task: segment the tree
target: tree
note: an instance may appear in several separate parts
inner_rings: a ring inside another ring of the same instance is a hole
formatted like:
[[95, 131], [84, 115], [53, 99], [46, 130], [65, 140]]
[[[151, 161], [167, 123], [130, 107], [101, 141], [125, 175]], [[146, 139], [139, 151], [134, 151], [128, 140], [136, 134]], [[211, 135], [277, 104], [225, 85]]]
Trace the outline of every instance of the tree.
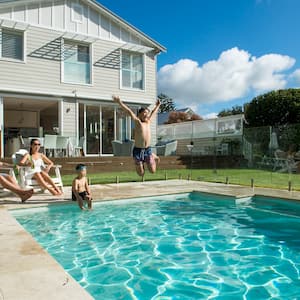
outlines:
[[243, 113], [243, 109], [242, 106], [235, 105], [237, 106], [234, 106], [230, 109], [225, 109], [219, 112], [218, 117], [223, 117], [231, 115], [241, 114]]
[[159, 113], [166, 112], [168, 112], [176, 110], [175, 103], [174, 105], [173, 99], [162, 93], [158, 95], [158, 99], [160, 100], [161, 104], [159, 109]]
[[185, 112], [173, 111], [169, 113], [169, 117], [167, 122], [165, 123], [167, 124], [178, 123], [190, 121], [199, 120], [203, 120], [201, 119], [203, 118], [196, 114], [192, 114], [191, 116], [187, 113]]
[[273, 91], [256, 97], [250, 102], [245, 105], [245, 118], [247, 122], [248, 127], [273, 126], [285, 125], [292, 124], [300, 122], [300, 89], [288, 89], [284, 90]]

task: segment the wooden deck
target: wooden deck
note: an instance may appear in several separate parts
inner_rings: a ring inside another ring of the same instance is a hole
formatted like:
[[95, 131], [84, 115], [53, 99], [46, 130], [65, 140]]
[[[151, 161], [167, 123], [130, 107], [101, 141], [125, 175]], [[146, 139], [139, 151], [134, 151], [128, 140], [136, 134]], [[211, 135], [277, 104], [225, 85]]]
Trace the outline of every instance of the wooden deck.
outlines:
[[[62, 175], [70, 174], [74, 174], [76, 165], [82, 163], [86, 165], [89, 173], [113, 172], [130, 171], [135, 171], [135, 166], [132, 157], [121, 157], [108, 156], [104, 157], [75, 157], [53, 158], [49, 158], [56, 164], [62, 165], [61, 171]], [[165, 157], [160, 157], [160, 161], [158, 168], [163, 170], [176, 169], [184, 169], [189, 168], [198, 169], [212, 169], [216, 167], [219, 168], [235, 168], [240, 167], [244, 160], [239, 156], [193, 156], [191, 159], [191, 156], [167, 156]], [[5, 158], [4, 161], [11, 163], [11, 158]]]

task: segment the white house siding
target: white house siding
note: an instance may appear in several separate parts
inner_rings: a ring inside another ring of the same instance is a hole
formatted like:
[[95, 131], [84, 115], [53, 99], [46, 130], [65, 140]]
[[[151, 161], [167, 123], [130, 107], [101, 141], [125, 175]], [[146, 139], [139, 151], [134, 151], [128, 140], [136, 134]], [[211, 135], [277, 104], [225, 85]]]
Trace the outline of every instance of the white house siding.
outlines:
[[76, 111], [76, 104], [75, 100], [70, 100], [64, 99], [62, 103], [62, 112], [61, 110], [62, 123], [63, 127], [61, 131], [62, 135], [71, 137], [75, 138], [77, 133], [77, 125], [76, 120], [77, 116]]
[[[51, 59], [32, 57], [32, 55], [38, 54], [38, 50], [50, 42], [60, 38], [62, 34], [52, 30], [35, 27], [30, 27], [26, 32], [26, 63], [5, 61], [5, 60], [0, 61], [1, 70], [0, 75], [0, 88], [5, 91], [19, 91], [29, 93], [33, 92], [53, 95], [74, 96], [73, 90], [77, 90], [77, 96], [83, 98], [88, 98], [111, 101], [111, 94], [119, 94], [122, 98], [131, 102], [140, 103], [153, 103], [156, 95], [156, 78], [155, 74], [156, 68], [155, 59], [150, 55], [145, 55], [145, 68], [146, 72], [145, 79], [145, 83], [146, 91], [141, 91], [120, 89], [120, 70], [116, 69], [93, 66], [93, 83], [90, 85], [70, 84], [61, 82], [61, 62]], [[118, 51], [120, 44], [100, 39], [93, 43], [93, 64], [113, 51]]]

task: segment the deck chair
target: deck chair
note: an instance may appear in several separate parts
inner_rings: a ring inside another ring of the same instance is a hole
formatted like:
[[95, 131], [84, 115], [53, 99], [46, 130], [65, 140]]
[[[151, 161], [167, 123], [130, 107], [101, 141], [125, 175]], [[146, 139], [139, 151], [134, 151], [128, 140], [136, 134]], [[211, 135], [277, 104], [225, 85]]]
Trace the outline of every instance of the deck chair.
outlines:
[[[13, 164], [17, 167], [18, 171], [18, 181], [20, 185], [23, 189], [33, 188], [36, 192], [38, 191], [45, 192], [45, 189], [44, 189], [40, 186], [36, 180], [27, 177], [28, 167], [19, 165], [20, 162], [24, 156], [24, 155], [28, 153], [28, 151], [24, 149], [20, 149], [20, 150], [13, 154], [12, 157]], [[63, 185], [60, 172], [61, 165], [54, 165], [53, 167], [55, 172], [55, 176], [54, 177], [50, 176], [56, 185], [57, 186], [63, 191]]]

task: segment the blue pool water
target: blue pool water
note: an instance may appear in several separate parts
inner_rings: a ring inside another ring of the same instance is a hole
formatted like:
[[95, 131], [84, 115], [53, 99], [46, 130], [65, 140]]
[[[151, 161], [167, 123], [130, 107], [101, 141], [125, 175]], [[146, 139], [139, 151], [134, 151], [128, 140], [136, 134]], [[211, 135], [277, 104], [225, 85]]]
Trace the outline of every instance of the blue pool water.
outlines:
[[178, 299], [182, 300], [201, 299], [300, 299], [300, 204], [276, 199], [262, 198], [238, 202], [228, 197], [218, 197], [197, 193], [170, 196], [161, 196], [118, 201], [95, 204], [93, 212], [81, 212], [76, 205], [51, 206], [50, 208], [30, 209], [11, 212], [17, 219], [56, 260], [96, 299], [112, 300], [119, 299]]

